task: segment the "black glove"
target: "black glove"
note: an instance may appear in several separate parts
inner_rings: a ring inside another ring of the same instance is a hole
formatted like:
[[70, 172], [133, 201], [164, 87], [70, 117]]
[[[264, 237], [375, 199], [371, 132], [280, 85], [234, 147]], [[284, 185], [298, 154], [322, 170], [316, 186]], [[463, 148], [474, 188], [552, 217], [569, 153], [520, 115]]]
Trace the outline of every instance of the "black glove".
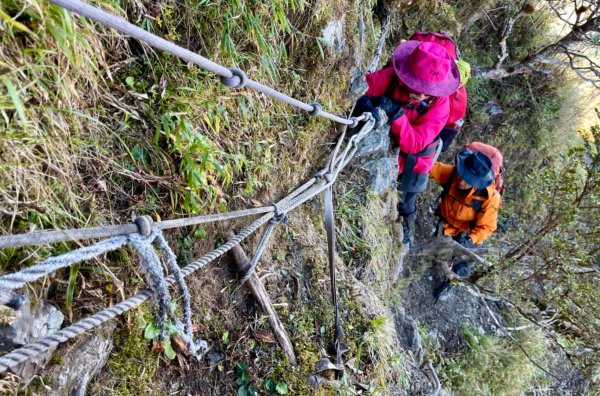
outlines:
[[473, 248], [475, 245], [472, 240], [469, 236], [464, 236], [466, 237], [462, 238], [458, 241], [463, 247], [468, 248]]
[[404, 110], [401, 104], [394, 100], [384, 96], [373, 98], [372, 102], [375, 107], [380, 107], [387, 115], [388, 119], [390, 123], [403, 115], [404, 115]]
[[368, 112], [372, 114], [375, 120], [375, 128], [381, 127], [381, 118], [378, 112], [373, 104], [373, 101], [377, 101], [379, 97], [371, 98], [365, 95], [363, 95], [358, 99], [355, 107], [353, 112], [353, 116], [358, 116], [365, 112]]

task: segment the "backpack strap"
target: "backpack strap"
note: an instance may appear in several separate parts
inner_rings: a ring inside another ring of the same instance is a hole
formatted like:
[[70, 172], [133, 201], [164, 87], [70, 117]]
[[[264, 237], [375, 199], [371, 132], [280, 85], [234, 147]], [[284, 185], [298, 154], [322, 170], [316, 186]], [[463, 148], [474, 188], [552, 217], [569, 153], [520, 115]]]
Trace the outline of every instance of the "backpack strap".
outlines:
[[[482, 204], [486, 201], [478, 199], [473, 199], [472, 197], [471, 204], [467, 206], [473, 208], [476, 212], [480, 212], [482, 208]], [[473, 195], [473, 197], [484, 197], [488, 198], [488, 194], [486, 189], [477, 189]]]

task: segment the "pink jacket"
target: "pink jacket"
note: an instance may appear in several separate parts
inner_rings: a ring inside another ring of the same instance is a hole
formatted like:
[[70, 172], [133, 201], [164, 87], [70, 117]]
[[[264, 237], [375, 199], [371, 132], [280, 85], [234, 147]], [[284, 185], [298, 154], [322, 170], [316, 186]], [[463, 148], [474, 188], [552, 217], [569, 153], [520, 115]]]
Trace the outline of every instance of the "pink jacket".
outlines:
[[[425, 114], [419, 115], [417, 111], [411, 109], [405, 110], [405, 116], [400, 117], [391, 124], [391, 134], [396, 139], [401, 151], [408, 153], [417, 153], [431, 143], [438, 135], [448, 120], [450, 109], [448, 96], [434, 98]], [[369, 87], [366, 93], [368, 97], [384, 96], [387, 86], [392, 82], [392, 78], [396, 78], [393, 67], [388, 67], [366, 75], [366, 80]], [[428, 174], [432, 167], [434, 154], [424, 157], [418, 157], [414, 169], [415, 173]], [[399, 81], [399, 87], [394, 90], [391, 98], [406, 103], [406, 93]], [[405, 159], [400, 155], [398, 159], [399, 173], [403, 172]]]

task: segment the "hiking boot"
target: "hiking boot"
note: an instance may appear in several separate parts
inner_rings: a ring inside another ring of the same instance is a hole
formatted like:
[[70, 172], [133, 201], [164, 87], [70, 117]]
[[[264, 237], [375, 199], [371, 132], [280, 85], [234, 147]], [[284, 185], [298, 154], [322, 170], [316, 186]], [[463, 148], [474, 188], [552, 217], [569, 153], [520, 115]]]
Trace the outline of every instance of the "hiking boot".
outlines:
[[468, 279], [473, 273], [473, 266], [466, 262], [462, 261], [456, 263], [452, 265], [452, 271], [456, 274], [462, 279]]
[[414, 230], [417, 214], [415, 211], [414, 213], [402, 217], [403, 238], [402, 243], [405, 245], [409, 246], [413, 243], [414, 237]]
[[453, 293], [454, 287], [451, 282], [447, 279], [446, 279], [437, 287], [433, 290], [433, 294], [436, 300], [436, 302], [439, 301], [446, 301]]

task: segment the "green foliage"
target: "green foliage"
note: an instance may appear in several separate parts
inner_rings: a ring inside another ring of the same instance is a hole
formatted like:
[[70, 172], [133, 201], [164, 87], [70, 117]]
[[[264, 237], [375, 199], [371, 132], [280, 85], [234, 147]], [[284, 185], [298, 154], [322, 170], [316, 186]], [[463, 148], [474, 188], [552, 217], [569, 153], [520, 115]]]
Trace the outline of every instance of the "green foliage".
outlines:
[[[459, 356], [446, 359], [441, 362], [444, 383], [446, 388], [458, 395], [486, 395], [495, 396], [522, 395], [534, 389], [533, 380], [543, 381], [544, 377], [542, 372], [525, 356], [515, 343], [508, 339], [485, 335], [480, 335], [477, 331], [463, 326], [462, 330], [468, 345], [468, 350]], [[536, 332], [531, 331], [519, 333], [519, 341], [533, 359], [539, 359], [544, 356], [545, 348], [544, 339], [542, 335]]]
[[345, 191], [336, 191], [335, 200], [335, 217], [339, 224], [337, 230], [337, 235], [340, 246], [340, 253], [345, 263], [347, 263], [354, 259], [363, 258], [369, 251], [369, 247], [364, 239], [362, 235], [362, 223], [361, 218], [364, 211], [364, 206], [362, 200], [356, 191], [350, 189]]
[[236, 380], [236, 384], [239, 385], [237, 396], [253, 396], [258, 394], [258, 390], [255, 386], [251, 385], [251, 379], [250, 374], [246, 365], [242, 363], [238, 363], [236, 366], [236, 374], [238, 378]]
[[173, 349], [171, 341], [171, 337], [176, 336], [179, 334], [178, 330], [172, 323], [169, 319], [166, 319], [165, 328], [166, 334], [162, 334], [161, 330], [155, 323], [154, 318], [148, 316], [144, 316], [145, 321], [146, 323], [144, 327], [144, 339], [148, 340], [152, 340], [161, 339], [162, 347], [164, 353], [167, 358], [171, 360], [175, 359], [176, 355], [175, 351]]
[[[202, 210], [218, 205], [222, 211], [226, 211], [226, 202], [219, 184], [226, 186], [231, 183], [233, 171], [240, 171], [247, 161], [242, 154], [234, 155], [229, 155], [221, 150], [204, 135], [194, 128], [190, 120], [184, 117], [165, 113], [161, 118], [160, 130], [157, 126], [157, 141], [159, 135], [163, 135], [168, 139], [170, 146], [169, 150], [171, 154], [177, 154], [179, 161], [179, 171], [186, 183], [183, 195], [183, 208], [190, 213], [198, 213]], [[213, 127], [218, 135], [220, 126], [218, 117]]]
[[[507, 255], [507, 259], [498, 271], [503, 271], [502, 292], [533, 310], [540, 310], [554, 313], [556, 324], [554, 330], [560, 334], [567, 350], [573, 352], [572, 362], [592, 373], [600, 364], [597, 353], [589, 353], [591, 347], [599, 342], [600, 324], [596, 318], [600, 296], [595, 276], [598, 266], [598, 231], [600, 227], [600, 127], [594, 127], [587, 134], [581, 133], [588, 138], [583, 145], [575, 145], [559, 157], [559, 161], [543, 169], [536, 178], [534, 210], [528, 211], [525, 218], [536, 226], [511, 235], [513, 249]], [[531, 281], [543, 286], [537, 295], [531, 296]], [[573, 353], [579, 349], [589, 350], [582, 354]]]

